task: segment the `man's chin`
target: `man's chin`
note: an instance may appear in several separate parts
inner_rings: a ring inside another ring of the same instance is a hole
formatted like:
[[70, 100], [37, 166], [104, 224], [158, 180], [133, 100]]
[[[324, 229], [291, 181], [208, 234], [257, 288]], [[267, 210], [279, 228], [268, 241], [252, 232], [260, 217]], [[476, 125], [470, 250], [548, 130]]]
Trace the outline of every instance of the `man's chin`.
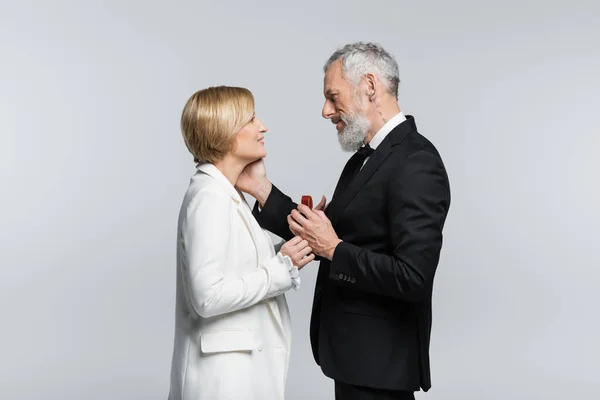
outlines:
[[345, 152], [354, 152], [356, 151], [360, 148], [361, 144], [352, 143], [345, 141], [342, 135], [343, 134], [338, 134], [338, 141], [342, 150]]
[[356, 152], [358, 149], [359, 148], [341, 146], [341, 148], [343, 152], [352, 153]]

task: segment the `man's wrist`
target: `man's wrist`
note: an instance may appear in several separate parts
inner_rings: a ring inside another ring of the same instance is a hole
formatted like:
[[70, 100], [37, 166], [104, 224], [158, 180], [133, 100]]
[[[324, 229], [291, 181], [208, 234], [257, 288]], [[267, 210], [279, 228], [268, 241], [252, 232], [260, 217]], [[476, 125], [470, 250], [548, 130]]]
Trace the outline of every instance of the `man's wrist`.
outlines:
[[342, 240], [338, 239], [338, 240], [324, 255], [324, 257], [331, 261], [332, 260], [336, 249], [339, 244], [343, 242]]
[[255, 190], [252, 194], [258, 202], [261, 208], [263, 208], [271, 192], [272, 188], [272, 183], [267, 179], [263, 180], [265, 181], [260, 182]]

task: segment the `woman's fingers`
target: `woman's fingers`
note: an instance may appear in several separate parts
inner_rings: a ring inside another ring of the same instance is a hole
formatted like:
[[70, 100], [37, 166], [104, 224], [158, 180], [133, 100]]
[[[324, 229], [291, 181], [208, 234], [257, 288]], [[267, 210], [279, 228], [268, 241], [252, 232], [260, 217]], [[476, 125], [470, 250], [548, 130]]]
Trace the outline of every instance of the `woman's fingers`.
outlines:
[[303, 258], [295, 264], [298, 268], [299, 269], [300, 269], [306, 265], [314, 260], [315, 256], [315, 255], [311, 253], [311, 254], [306, 257]]

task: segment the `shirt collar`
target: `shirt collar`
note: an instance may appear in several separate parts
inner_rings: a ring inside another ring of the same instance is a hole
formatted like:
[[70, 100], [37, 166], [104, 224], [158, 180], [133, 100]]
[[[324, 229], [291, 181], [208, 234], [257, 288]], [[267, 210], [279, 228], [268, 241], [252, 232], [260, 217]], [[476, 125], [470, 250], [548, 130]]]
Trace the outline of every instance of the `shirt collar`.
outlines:
[[406, 120], [405, 115], [401, 111], [388, 121], [376, 134], [371, 140], [368, 144], [375, 150], [377, 146], [381, 144], [387, 135], [396, 127]]

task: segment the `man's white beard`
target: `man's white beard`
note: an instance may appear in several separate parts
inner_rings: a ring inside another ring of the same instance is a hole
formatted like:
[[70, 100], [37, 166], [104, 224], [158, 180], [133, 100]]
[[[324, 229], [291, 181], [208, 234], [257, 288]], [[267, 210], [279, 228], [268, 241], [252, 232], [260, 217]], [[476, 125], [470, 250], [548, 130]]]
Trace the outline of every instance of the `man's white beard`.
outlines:
[[352, 152], [356, 151], [363, 145], [369, 130], [371, 127], [371, 123], [364, 114], [355, 114], [354, 115], [340, 116], [340, 119], [346, 124], [342, 131], [338, 133], [338, 139], [343, 151]]

